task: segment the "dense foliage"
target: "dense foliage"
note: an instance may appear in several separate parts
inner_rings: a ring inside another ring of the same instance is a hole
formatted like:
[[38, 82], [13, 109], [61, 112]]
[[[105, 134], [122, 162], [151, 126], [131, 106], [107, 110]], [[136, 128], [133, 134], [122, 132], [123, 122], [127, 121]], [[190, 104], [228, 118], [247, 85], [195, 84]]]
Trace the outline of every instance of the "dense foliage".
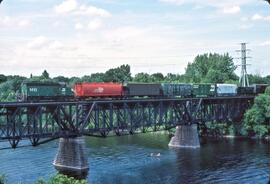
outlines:
[[[48, 181], [47, 181], [43, 179], [42, 178], [37, 180], [35, 183], [36, 184], [85, 184], [88, 182], [85, 180], [78, 180], [72, 177], [69, 177], [65, 175], [57, 173], [50, 177]], [[5, 184], [7, 183], [7, 179], [5, 175], [0, 175], [0, 184]], [[24, 183], [20, 182], [18, 182], [22, 184]]]
[[268, 87], [265, 93], [266, 94], [261, 94], [256, 97], [255, 100], [254, 104], [251, 109], [248, 110], [245, 115], [244, 122], [244, 128], [247, 132], [247, 135], [251, 136], [255, 136], [262, 137], [267, 135], [268, 134], [269, 136], [270, 128], [270, 87]]
[[186, 69], [186, 80], [187, 82], [200, 83], [205, 83], [203, 82], [210, 83], [222, 83], [233, 80], [237, 81], [239, 79], [238, 78], [234, 72], [236, 68], [236, 67], [233, 62], [233, 59], [227, 54], [222, 55], [216, 54], [206, 54], [202, 55], [198, 55], [195, 59], [193, 63], [188, 63], [188, 65]]
[[37, 180], [35, 184], [85, 184], [87, 183], [86, 180], [76, 180], [75, 178], [66, 176], [67, 175], [60, 174], [56, 174], [52, 176], [47, 182], [43, 179], [41, 179]]

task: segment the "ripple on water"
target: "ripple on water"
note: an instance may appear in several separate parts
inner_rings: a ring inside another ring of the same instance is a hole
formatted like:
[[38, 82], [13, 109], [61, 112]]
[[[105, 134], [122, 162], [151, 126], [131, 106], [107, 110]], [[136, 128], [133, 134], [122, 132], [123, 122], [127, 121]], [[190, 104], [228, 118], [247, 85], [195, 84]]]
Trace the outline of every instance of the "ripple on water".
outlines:
[[[200, 149], [174, 149], [168, 148], [169, 137], [165, 134], [142, 134], [130, 136], [114, 137], [105, 139], [92, 137], [86, 139], [87, 151], [90, 169], [88, 179], [89, 183], [98, 184], [136, 184], [153, 183], [158, 184], [195, 183], [250, 183], [254, 184], [266, 182], [270, 176], [270, 155], [269, 143], [263, 143], [256, 141], [243, 140], [239, 141], [230, 140], [228, 141], [221, 140], [217, 141], [207, 140], [207, 143], [202, 145]], [[25, 147], [17, 149], [0, 150], [0, 172], [6, 173], [8, 177], [8, 183], [13, 184], [20, 180], [27, 184], [32, 183], [39, 177], [43, 177], [48, 178], [51, 174], [55, 172], [52, 163], [57, 150], [57, 140], [37, 147]], [[160, 153], [160, 156], [150, 156]]]

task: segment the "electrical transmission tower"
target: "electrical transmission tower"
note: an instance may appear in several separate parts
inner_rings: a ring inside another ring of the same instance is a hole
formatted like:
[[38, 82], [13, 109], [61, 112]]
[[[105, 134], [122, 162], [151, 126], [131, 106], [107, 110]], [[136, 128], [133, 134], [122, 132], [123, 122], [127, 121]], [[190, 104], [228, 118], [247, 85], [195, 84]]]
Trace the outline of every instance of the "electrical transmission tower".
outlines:
[[249, 86], [249, 83], [247, 71], [247, 64], [246, 62], [247, 58], [251, 58], [249, 57], [247, 57], [247, 51], [251, 51], [248, 49], [246, 49], [246, 43], [241, 43], [241, 50], [237, 50], [237, 52], [241, 52], [241, 65], [238, 66], [241, 66], [241, 75], [239, 81], [239, 83], [241, 87], [245, 87]]

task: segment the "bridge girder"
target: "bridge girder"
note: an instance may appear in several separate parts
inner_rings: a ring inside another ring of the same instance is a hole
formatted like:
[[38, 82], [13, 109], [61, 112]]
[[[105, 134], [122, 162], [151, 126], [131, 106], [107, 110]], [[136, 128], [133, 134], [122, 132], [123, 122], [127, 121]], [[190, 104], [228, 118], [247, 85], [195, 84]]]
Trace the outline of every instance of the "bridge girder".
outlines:
[[21, 139], [29, 139], [34, 146], [48, 140], [63, 137], [68, 137], [85, 135], [96, 136], [106, 136], [110, 133], [118, 135], [137, 132], [157, 131], [164, 129], [166, 130], [181, 124], [202, 124], [209, 121], [238, 122], [243, 118], [244, 113], [253, 103], [254, 97], [245, 96], [241, 97], [205, 98], [173, 99], [153, 99], [119, 100], [70, 102], [54, 102], [32, 103], [0, 103], [0, 139], [9, 141], [12, 147], [15, 148]]

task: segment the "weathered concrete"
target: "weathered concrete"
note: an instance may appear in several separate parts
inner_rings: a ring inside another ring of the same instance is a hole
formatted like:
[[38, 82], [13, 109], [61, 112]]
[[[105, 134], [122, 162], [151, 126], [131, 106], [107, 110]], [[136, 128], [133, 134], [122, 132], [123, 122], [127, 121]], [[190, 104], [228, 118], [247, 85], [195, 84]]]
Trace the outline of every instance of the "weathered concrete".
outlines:
[[85, 143], [83, 138], [81, 137], [77, 137], [75, 138], [60, 138], [58, 152], [53, 163], [55, 167], [60, 173], [75, 177], [75, 178], [79, 179], [83, 179], [87, 176], [89, 168], [86, 154], [85, 153]]
[[174, 136], [171, 139], [169, 145], [171, 147], [177, 147], [194, 148], [199, 148], [200, 146], [200, 145], [197, 128], [197, 124], [192, 124], [194, 125], [181, 125], [176, 127], [176, 131]]

